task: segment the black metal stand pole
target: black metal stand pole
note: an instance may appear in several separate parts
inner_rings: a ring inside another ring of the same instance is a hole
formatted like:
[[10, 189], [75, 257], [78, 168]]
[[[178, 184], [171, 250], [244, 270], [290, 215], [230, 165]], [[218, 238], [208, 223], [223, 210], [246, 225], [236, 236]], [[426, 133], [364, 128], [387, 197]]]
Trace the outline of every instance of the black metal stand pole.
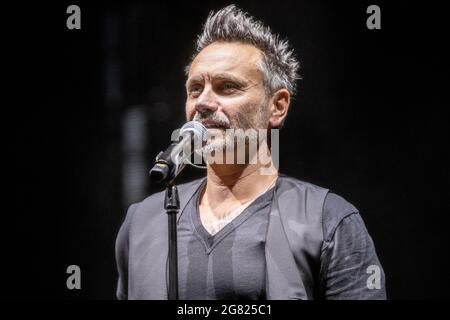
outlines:
[[177, 214], [180, 208], [180, 204], [177, 187], [172, 183], [167, 185], [166, 190], [165, 198], [164, 207], [168, 216], [168, 229], [169, 251], [169, 281], [168, 300], [178, 300], [178, 266], [177, 243]]

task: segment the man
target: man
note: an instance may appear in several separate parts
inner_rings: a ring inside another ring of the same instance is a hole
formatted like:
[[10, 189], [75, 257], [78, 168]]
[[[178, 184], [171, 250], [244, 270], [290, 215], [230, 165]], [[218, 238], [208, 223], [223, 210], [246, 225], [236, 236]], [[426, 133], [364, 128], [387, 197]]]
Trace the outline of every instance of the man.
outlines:
[[[250, 162], [254, 155], [247, 150], [244, 164], [207, 162], [207, 178], [179, 186], [181, 207], [178, 219], [179, 299], [385, 299], [384, 275], [372, 241], [356, 208], [342, 198], [326, 189], [278, 174], [277, 167], [271, 159], [268, 163]], [[288, 43], [280, 40], [269, 29], [232, 5], [209, 15], [197, 43], [197, 49], [187, 70], [187, 92], [186, 111], [187, 119], [201, 121], [209, 130], [242, 129], [263, 129], [274, 130], [281, 128], [286, 117], [297, 79], [298, 63]], [[131, 205], [117, 238], [116, 253], [119, 275], [117, 294], [119, 299], [167, 299], [167, 220], [163, 208], [164, 193], [157, 193], [139, 203]], [[206, 148], [218, 150], [237, 145], [225, 136], [209, 140]], [[258, 143], [258, 149], [270, 154], [270, 148], [266, 139]]]

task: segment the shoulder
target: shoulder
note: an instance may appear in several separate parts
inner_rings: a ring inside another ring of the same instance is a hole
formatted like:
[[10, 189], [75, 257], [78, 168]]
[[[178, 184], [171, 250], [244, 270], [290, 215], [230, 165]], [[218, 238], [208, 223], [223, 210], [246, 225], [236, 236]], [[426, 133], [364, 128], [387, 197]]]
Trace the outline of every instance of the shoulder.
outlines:
[[300, 190], [310, 191], [314, 191], [314, 190], [326, 192], [329, 190], [325, 188], [308, 182], [283, 174], [279, 174], [280, 185], [286, 189], [292, 189], [292, 188]]
[[313, 210], [317, 216], [322, 209], [324, 199], [329, 190], [327, 189], [311, 183], [281, 174], [280, 173], [277, 184], [277, 193], [279, 200], [288, 202], [293, 205], [296, 204], [309, 210]]
[[[280, 186], [282, 198], [284, 194], [289, 196], [295, 193], [303, 203], [302, 206], [309, 207], [309, 208], [314, 207], [314, 211], [320, 218], [322, 224], [324, 240], [327, 241], [332, 237], [339, 225], [341, 225], [343, 220], [353, 222], [360, 219], [358, 209], [351, 203], [341, 196], [326, 188], [285, 175], [280, 175]], [[292, 200], [294, 197], [288, 197]], [[351, 216], [357, 216], [356, 218]]]
[[[164, 199], [165, 197], [165, 190], [150, 195], [141, 201], [130, 205], [127, 213], [126, 220], [132, 220], [136, 216], [145, 216], [159, 214], [163, 208]], [[177, 185], [179, 195], [181, 204], [185, 203], [186, 198], [193, 194], [197, 187], [199, 187], [204, 178], [200, 178], [183, 184]]]
[[330, 241], [339, 225], [340, 225], [345, 221], [356, 221], [360, 219], [358, 210], [355, 206], [345, 199], [339, 195], [333, 192], [329, 192], [325, 198], [322, 215], [323, 219], [324, 238], [325, 241]]
[[276, 191], [277, 208], [279, 209], [280, 214], [289, 225], [308, 225], [311, 232], [322, 233], [318, 230], [322, 228], [321, 224], [323, 207], [324, 200], [328, 192], [328, 189], [291, 177], [280, 174], [279, 179], [277, 182]]

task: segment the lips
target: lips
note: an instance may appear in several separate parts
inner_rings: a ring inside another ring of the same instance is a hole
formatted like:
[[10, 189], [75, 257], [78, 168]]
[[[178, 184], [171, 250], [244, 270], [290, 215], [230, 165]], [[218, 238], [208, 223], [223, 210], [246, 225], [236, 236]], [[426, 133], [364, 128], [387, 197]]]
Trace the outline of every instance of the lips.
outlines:
[[202, 121], [202, 124], [207, 128], [222, 129], [226, 129], [229, 128], [225, 125], [224, 124], [212, 121], [208, 121], [208, 120], [206, 121]]

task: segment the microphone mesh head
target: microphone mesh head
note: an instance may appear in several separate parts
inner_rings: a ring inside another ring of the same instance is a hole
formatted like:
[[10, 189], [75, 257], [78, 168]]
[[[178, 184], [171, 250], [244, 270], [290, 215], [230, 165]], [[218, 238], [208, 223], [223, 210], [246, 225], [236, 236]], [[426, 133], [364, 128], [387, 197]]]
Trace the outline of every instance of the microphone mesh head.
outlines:
[[194, 139], [198, 141], [202, 141], [202, 144], [206, 143], [207, 139], [207, 130], [205, 126], [201, 123], [197, 121], [189, 121], [182, 126], [180, 130], [180, 136], [184, 135], [185, 133], [189, 132], [194, 135]]

